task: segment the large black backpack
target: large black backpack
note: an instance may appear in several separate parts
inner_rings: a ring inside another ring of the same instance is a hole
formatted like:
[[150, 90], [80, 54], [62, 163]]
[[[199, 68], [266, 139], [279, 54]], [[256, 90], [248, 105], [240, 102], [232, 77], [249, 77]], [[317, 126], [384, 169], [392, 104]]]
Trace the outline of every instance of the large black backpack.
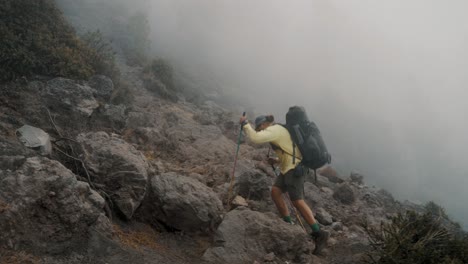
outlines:
[[[302, 155], [301, 164], [315, 171], [317, 169], [331, 162], [331, 157], [322, 138], [319, 130], [314, 122], [310, 122], [303, 107], [297, 106], [291, 106], [286, 115], [286, 127], [290, 133], [293, 144], [297, 146]], [[293, 153], [293, 160], [295, 156]]]

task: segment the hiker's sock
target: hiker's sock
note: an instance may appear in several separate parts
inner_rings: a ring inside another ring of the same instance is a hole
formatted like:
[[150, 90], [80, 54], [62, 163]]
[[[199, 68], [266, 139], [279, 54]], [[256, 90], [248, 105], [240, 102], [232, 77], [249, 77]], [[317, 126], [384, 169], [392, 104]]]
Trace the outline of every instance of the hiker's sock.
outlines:
[[320, 228], [317, 222], [315, 223], [310, 225], [312, 229], [313, 233], [317, 232], [321, 229]]
[[292, 220], [290, 215], [286, 215], [288, 216], [284, 216], [283, 219], [284, 221], [288, 223], [292, 223]]

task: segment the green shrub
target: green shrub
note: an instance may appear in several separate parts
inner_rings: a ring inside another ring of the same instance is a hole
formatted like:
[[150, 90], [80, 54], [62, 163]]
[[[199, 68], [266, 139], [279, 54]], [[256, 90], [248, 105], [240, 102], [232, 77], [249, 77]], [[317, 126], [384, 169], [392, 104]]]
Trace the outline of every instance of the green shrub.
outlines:
[[173, 101], [178, 101], [177, 92], [173, 80], [173, 72], [172, 68], [165, 60], [159, 59], [155, 59], [143, 69], [143, 75], [142, 77], [145, 88], [155, 93], [161, 97]]
[[120, 76], [120, 72], [117, 67], [115, 63], [115, 53], [110, 43], [104, 38], [102, 33], [98, 29], [97, 31], [91, 32], [89, 31], [81, 37], [82, 39], [91, 50], [88, 56], [89, 61], [96, 73], [98, 73], [110, 77], [114, 81], [115, 85], [118, 85]]
[[64, 19], [61, 12], [57, 7], [54, 0], [1, 0], [0, 5], [0, 82], [8, 81], [23, 76], [28, 76], [36, 74], [50, 76], [59, 76], [80, 79], [86, 79], [96, 73], [101, 74], [112, 75], [112, 63], [108, 61], [100, 61], [101, 54], [87, 45], [77, 37], [74, 30]]
[[173, 69], [171, 65], [166, 61], [162, 59], [153, 59], [150, 64], [147, 65], [144, 69], [144, 74], [149, 75], [158, 79], [170, 90], [174, 90], [173, 73]]
[[465, 237], [461, 238], [457, 238], [440, 225], [440, 223], [431, 213], [419, 214], [412, 211], [408, 211], [393, 218], [391, 223], [387, 224], [382, 224], [379, 229], [366, 227], [373, 250], [369, 252], [366, 261], [367, 263], [382, 264], [413, 264], [468, 263], [468, 241]]
[[115, 88], [112, 94], [111, 99], [111, 103], [116, 105], [121, 104], [129, 106], [133, 103], [134, 99], [134, 95], [130, 88], [129, 84], [125, 81], [121, 80], [123, 81], [120, 81], [118, 86], [115, 86]]
[[432, 201], [430, 201], [424, 205], [424, 208], [426, 212], [431, 214], [436, 217], [440, 217], [448, 220], [449, 218], [445, 211], [445, 209], [439, 205]]

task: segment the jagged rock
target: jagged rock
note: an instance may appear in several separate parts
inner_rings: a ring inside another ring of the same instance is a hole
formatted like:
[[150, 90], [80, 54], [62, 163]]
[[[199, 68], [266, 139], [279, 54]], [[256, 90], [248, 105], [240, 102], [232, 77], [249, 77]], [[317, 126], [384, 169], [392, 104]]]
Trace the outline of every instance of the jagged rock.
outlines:
[[63, 78], [56, 78], [47, 82], [47, 83], [42, 96], [45, 100], [47, 106], [56, 110], [54, 111], [60, 113], [63, 115], [74, 113], [75, 114], [77, 113], [84, 116], [89, 117], [92, 113], [99, 105], [93, 94], [96, 91], [87, 85], [81, 85], [72, 80]]
[[336, 231], [343, 231], [344, 227], [342, 223], [340, 222], [334, 222], [333, 224], [332, 222], [331, 228]]
[[28, 157], [37, 156], [37, 152], [25, 146], [15, 138], [9, 139], [1, 137], [0, 138], [0, 155], [9, 156], [24, 156]]
[[355, 195], [353, 190], [350, 186], [346, 184], [342, 184], [336, 189], [333, 195], [334, 198], [344, 204], [348, 204], [347, 205], [354, 203], [355, 199], [356, 201]]
[[111, 79], [103, 75], [94, 75], [89, 79], [88, 84], [91, 87], [95, 90], [94, 93], [95, 97], [101, 99], [105, 101], [109, 101], [112, 95], [114, 89], [114, 85]]
[[88, 184], [77, 180], [74, 174], [57, 161], [50, 160], [44, 157], [33, 157], [25, 160], [23, 164], [15, 170], [0, 171], [0, 205], [4, 209], [0, 214], [0, 244], [7, 245], [13, 249], [24, 249], [31, 248], [37, 251], [48, 253], [59, 253], [87, 242], [90, 229], [96, 222], [103, 212], [104, 200], [98, 193], [90, 189]]
[[104, 132], [99, 132], [95, 133], [78, 134], [77, 141], [81, 143], [83, 147], [84, 161], [89, 170], [94, 182], [104, 185], [104, 190], [110, 197], [119, 211], [128, 219], [131, 219], [134, 212], [138, 207], [145, 196], [148, 176], [148, 165], [144, 156], [132, 146], [114, 134], [110, 135]]
[[149, 223], [162, 222], [166, 225], [176, 229], [190, 232], [214, 230], [220, 222], [223, 208], [221, 202], [213, 191], [209, 188], [196, 180], [185, 176], [171, 172], [159, 175], [155, 175], [150, 181], [150, 186], [148, 195], [138, 212], [138, 216]]
[[308, 204], [310, 206], [320, 206], [324, 204], [324, 199], [320, 193], [320, 189], [315, 185], [311, 183], [307, 182], [304, 183], [304, 188], [305, 200]]
[[364, 177], [364, 176], [357, 171], [352, 171], [350, 175], [350, 177], [351, 181], [355, 183], [360, 184], [360, 185], [364, 183], [363, 181]]
[[[217, 192], [220, 193], [222, 200], [226, 201], [228, 197], [228, 192], [231, 191], [230, 196], [231, 199], [238, 195], [246, 198], [247, 200], [264, 201], [270, 200], [270, 189], [273, 183], [273, 179], [265, 174], [255, 169], [255, 164], [248, 160], [240, 160], [236, 165], [233, 190], [229, 190], [230, 182], [226, 182], [216, 188]], [[231, 180], [233, 163], [228, 163], [225, 167], [225, 172]]]
[[245, 209], [236, 209], [227, 213], [223, 221], [216, 231], [215, 238], [215, 242], [217, 246], [211, 248], [206, 251], [203, 257], [204, 259], [213, 263], [251, 263], [256, 259], [261, 259], [272, 251], [278, 258], [286, 260], [303, 263], [307, 263], [310, 259], [310, 251], [313, 247], [311, 243], [308, 239], [308, 235], [303, 232], [299, 225], [289, 225], [285, 223], [277, 216], [271, 213], [262, 213]]
[[238, 177], [235, 184], [234, 188], [234, 192], [241, 196], [245, 197], [250, 200], [266, 200], [270, 199], [270, 189], [272, 185], [272, 179], [265, 174], [252, 169], [252, 170], [245, 172]]
[[319, 222], [320, 223], [324, 225], [330, 225], [333, 223], [333, 219], [330, 213], [328, 213], [324, 208], [318, 207], [320, 208], [316, 209], [316, 214], [315, 216], [316, 218]]
[[9, 156], [3, 155], [5, 156], [0, 156], [0, 169], [9, 170], [16, 170], [25, 162], [26, 158], [27, 157], [21, 156]]
[[48, 155], [52, 153], [52, 148], [49, 134], [41, 129], [31, 126], [25, 125], [17, 130], [17, 135], [22, 143], [27, 147], [39, 150], [42, 155]]
[[92, 123], [92, 127], [101, 131], [108, 127], [112, 131], [120, 131], [125, 128], [128, 116], [127, 113], [127, 107], [124, 105], [118, 105], [106, 104], [102, 105], [94, 111], [91, 119]]

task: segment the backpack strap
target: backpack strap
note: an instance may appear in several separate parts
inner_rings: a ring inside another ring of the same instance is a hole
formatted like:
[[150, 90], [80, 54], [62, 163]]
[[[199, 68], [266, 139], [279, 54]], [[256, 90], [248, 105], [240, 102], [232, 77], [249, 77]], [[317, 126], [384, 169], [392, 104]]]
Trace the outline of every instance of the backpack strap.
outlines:
[[292, 145], [293, 149], [293, 156], [292, 154], [293, 158], [293, 163], [295, 166], [295, 161], [296, 157], [295, 152], [295, 144], [293, 141]]

